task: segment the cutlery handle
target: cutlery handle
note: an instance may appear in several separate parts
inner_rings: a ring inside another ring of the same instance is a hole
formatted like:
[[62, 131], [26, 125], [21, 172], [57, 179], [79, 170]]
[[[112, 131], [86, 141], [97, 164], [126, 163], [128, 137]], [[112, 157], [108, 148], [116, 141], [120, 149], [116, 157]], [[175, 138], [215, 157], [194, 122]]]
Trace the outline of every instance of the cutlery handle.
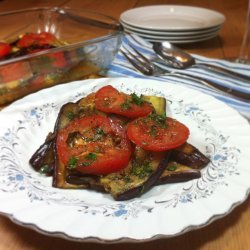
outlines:
[[200, 83], [213, 89], [220, 92], [223, 95], [230, 96], [230, 97], [238, 99], [238, 100], [250, 103], [250, 93], [246, 93], [233, 89], [220, 85], [215, 82], [205, 79], [201, 77], [196, 76], [192, 76], [188, 74], [176, 72], [171, 72], [171, 73], [167, 75], [175, 76], [179, 76], [185, 79], [194, 81]]
[[214, 65], [203, 63], [198, 63], [192, 66], [193, 67], [200, 68], [206, 70], [208, 70], [214, 73], [220, 74], [224, 76], [229, 77], [242, 81], [246, 82], [250, 84], [250, 76], [244, 75], [231, 70], [225, 69], [225, 68]]

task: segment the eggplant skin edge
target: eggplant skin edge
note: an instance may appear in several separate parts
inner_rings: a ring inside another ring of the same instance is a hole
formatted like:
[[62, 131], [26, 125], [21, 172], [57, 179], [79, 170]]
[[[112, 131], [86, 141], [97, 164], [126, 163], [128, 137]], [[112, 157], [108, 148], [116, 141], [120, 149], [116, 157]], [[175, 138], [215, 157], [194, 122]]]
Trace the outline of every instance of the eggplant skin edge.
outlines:
[[139, 197], [143, 194], [147, 192], [151, 187], [155, 185], [155, 184], [158, 180], [165, 169], [169, 160], [171, 153], [172, 152], [168, 151], [167, 150], [166, 155], [163, 159], [159, 164], [157, 170], [153, 173], [151, 175], [143, 184], [139, 186], [132, 189], [126, 191], [114, 197], [115, 200], [118, 201], [123, 201]]
[[207, 165], [210, 161], [204, 154], [200, 152], [201, 151], [192, 145], [186, 142], [181, 146], [173, 150], [172, 149], [172, 154], [171, 156], [173, 160], [175, 160], [179, 163], [190, 167], [194, 169], [200, 169]]
[[175, 173], [171, 174], [171, 175], [159, 178], [155, 185], [162, 185], [166, 184], [177, 183], [186, 182], [191, 180], [200, 178], [201, 176], [201, 172], [198, 170], [192, 169], [192, 170]]

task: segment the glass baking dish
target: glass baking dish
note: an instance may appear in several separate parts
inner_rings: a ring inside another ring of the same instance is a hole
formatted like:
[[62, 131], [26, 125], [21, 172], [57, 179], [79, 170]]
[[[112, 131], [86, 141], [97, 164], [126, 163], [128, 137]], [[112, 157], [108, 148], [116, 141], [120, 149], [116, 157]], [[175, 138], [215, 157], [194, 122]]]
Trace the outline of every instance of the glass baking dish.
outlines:
[[[58, 84], [86, 78], [93, 74], [99, 74], [107, 69], [114, 58], [120, 46], [123, 34], [121, 27], [117, 21], [110, 17], [99, 13], [63, 8], [56, 7], [52, 8], [36, 8], [19, 10], [10, 12], [0, 13], [0, 27], [5, 27], [0, 29], [0, 41], [4, 41], [10, 43], [14, 41], [21, 35], [32, 32], [35, 33], [48, 32], [54, 35], [58, 39], [63, 42], [63, 46], [55, 48], [44, 50], [31, 54], [5, 60], [0, 60], [0, 105], [8, 103], [23, 96], [35, 91]], [[63, 58], [64, 63], [55, 63], [54, 58]]]

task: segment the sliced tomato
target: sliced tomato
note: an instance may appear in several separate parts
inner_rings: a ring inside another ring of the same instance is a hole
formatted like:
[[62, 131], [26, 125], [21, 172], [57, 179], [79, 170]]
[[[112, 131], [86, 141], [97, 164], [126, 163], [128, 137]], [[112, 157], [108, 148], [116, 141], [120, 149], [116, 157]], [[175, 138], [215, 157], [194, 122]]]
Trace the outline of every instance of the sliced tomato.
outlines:
[[8, 55], [11, 50], [11, 47], [8, 43], [0, 42], [0, 57], [4, 57], [2, 56]]
[[58, 68], [62, 68], [66, 66], [67, 65], [67, 61], [63, 52], [58, 52], [51, 54], [45, 56], [49, 56], [48, 57], [52, 62], [52, 66]]
[[26, 34], [18, 41], [17, 46], [21, 48], [27, 48], [36, 45], [42, 46], [47, 44], [51, 44], [56, 40], [55, 36], [50, 33], [46, 32], [42, 32], [40, 33], [28, 33]]
[[58, 132], [56, 144], [59, 160], [69, 168], [87, 174], [95, 174], [100, 175], [115, 172], [127, 166], [132, 152], [132, 147], [125, 130], [120, 124], [115, 121], [112, 121], [107, 117], [103, 115], [92, 115], [73, 121], [67, 126], [65, 128]]
[[134, 94], [129, 95], [118, 91], [118, 90], [113, 87], [109, 85], [106, 86], [97, 91], [96, 96], [95, 104], [97, 109], [104, 112], [109, 113], [118, 114], [124, 116], [133, 118], [145, 116], [152, 112], [153, 108], [152, 105], [147, 102], [143, 101], [141, 98]]
[[42, 32], [38, 34], [39, 45], [40, 45], [53, 44], [55, 42], [56, 38], [54, 35], [48, 32]]
[[0, 81], [6, 83], [19, 80], [20, 79], [26, 79], [32, 76], [32, 74], [29, 63], [25, 62], [15, 62], [17, 63], [13, 63], [6, 65], [0, 67]]
[[33, 45], [37, 45], [38, 43], [38, 34], [34, 33], [28, 33], [26, 34], [18, 41], [17, 46], [21, 48], [25, 48], [29, 47]]
[[189, 135], [189, 129], [183, 124], [171, 118], [163, 118], [155, 114], [156, 115], [150, 115], [146, 117], [136, 119], [128, 124], [127, 132], [129, 139], [137, 145], [146, 150], [157, 151], [163, 151], [175, 148], [183, 144], [187, 139]]

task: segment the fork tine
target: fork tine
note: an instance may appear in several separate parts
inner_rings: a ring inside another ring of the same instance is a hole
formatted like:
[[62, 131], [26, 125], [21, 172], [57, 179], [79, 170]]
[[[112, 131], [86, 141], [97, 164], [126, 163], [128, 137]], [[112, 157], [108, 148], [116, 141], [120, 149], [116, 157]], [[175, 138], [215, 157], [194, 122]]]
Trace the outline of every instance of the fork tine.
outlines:
[[151, 64], [150, 60], [147, 58], [134, 47], [130, 44], [132, 43], [128, 43], [128, 44], [133, 51], [140, 56], [140, 58], [144, 60], [145, 63]]
[[140, 65], [133, 60], [135, 59], [133, 59], [129, 56], [122, 50], [120, 50], [121, 52], [128, 61], [138, 70], [142, 73], [144, 73], [144, 70], [143, 72], [141, 66], [138, 66]]
[[[153, 75], [154, 71], [154, 69], [149, 60], [147, 59], [145, 60], [144, 58], [146, 57], [142, 56], [141, 58], [141, 54], [136, 55], [134, 54], [126, 48], [124, 47], [121, 49], [120, 50], [121, 52], [130, 63], [138, 70], [142, 73], [146, 75]], [[133, 47], [130, 48], [134, 49]], [[137, 53], [136, 50], [135, 53]]]

